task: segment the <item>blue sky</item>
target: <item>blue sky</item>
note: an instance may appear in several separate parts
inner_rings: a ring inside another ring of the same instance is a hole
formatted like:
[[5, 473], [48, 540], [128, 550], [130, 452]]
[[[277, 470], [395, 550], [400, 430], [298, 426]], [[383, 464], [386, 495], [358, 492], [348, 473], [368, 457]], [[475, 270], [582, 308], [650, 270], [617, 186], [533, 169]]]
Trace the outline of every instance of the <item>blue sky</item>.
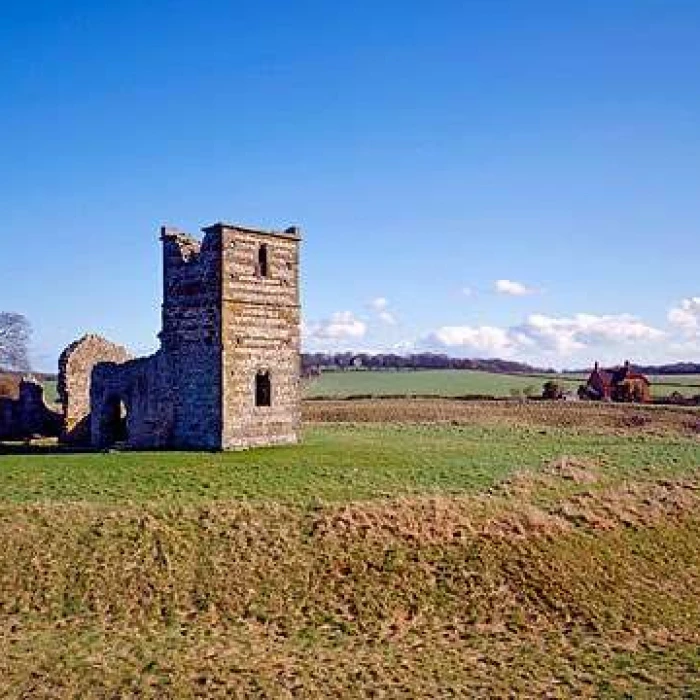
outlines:
[[476, 357], [504, 356], [562, 367], [593, 361], [700, 359], [700, 4], [695, 0], [506, 0], [202, 1], [0, 2], [0, 192], [1, 230], [0, 309], [26, 313], [33, 325], [36, 366], [53, 370], [61, 348], [85, 331], [99, 332], [142, 353], [156, 348], [161, 287], [158, 227], [165, 222], [192, 232], [218, 219], [276, 228], [302, 226], [305, 345], [306, 349], [426, 350]]

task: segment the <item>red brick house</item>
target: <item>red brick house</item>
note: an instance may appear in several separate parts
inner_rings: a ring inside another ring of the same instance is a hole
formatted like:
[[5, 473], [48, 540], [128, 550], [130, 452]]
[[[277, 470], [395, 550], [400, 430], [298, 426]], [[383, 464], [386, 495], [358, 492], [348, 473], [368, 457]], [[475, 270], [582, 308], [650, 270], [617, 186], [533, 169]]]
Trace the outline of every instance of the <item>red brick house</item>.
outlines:
[[646, 403], [651, 401], [651, 384], [647, 377], [633, 369], [628, 361], [621, 367], [610, 369], [601, 369], [597, 361], [587, 381], [586, 393], [589, 397], [601, 400], [605, 400]]

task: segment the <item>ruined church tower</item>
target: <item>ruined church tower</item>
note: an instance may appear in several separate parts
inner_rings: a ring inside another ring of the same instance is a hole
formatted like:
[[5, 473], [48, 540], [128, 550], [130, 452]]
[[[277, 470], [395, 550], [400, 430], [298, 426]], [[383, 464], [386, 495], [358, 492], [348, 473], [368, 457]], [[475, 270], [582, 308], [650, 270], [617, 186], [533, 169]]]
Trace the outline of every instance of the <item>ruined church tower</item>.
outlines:
[[300, 418], [299, 375], [300, 371], [299, 233], [295, 227], [282, 232], [271, 232], [222, 223], [203, 228], [205, 236], [200, 242], [174, 229], [162, 228], [164, 284], [160, 359], [161, 371], [169, 375], [170, 437], [168, 441], [174, 448], [233, 449], [298, 441]]

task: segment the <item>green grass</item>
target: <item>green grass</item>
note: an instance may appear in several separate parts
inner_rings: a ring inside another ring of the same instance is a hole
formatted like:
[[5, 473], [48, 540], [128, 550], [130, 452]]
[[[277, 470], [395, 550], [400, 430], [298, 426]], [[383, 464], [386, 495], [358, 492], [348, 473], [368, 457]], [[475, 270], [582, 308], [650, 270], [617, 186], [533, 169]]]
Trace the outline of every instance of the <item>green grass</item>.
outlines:
[[[0, 455], [0, 698], [393, 697], [697, 697], [700, 692], [700, 536], [699, 501], [700, 441], [689, 433], [618, 432], [609, 424], [602, 433], [549, 426], [341, 423], [307, 426], [302, 445], [233, 453], [140, 453]], [[593, 480], [555, 470], [549, 464], [565, 455]]]
[[[356, 395], [386, 396], [391, 395], [429, 395], [449, 397], [476, 394], [506, 397], [514, 391], [532, 390], [533, 395], [541, 395], [543, 383], [552, 379], [564, 386], [566, 390], [575, 392], [584, 380], [577, 378], [567, 378], [547, 375], [535, 376], [512, 375], [466, 370], [421, 370], [417, 371], [363, 371], [325, 372], [308, 386], [306, 393], [307, 398], [333, 397], [340, 398]], [[688, 396], [700, 395], [700, 380], [697, 375], [653, 377], [652, 393], [656, 396], [664, 396], [676, 391]]]
[[57, 389], [57, 380], [50, 380], [45, 382], [44, 383], [44, 399], [47, 404], [50, 405], [57, 403], [59, 399]]
[[174, 453], [41, 454], [0, 456], [0, 502], [83, 501], [105, 503], [197, 503], [229, 499], [271, 500], [292, 503], [353, 500], [412, 494], [459, 493], [483, 490], [520, 469], [541, 469], [547, 462], [566, 454], [601, 462], [610, 473], [621, 476], [635, 472], [637, 478], [672, 474], [700, 466], [700, 445], [693, 438], [675, 437], [596, 435], [561, 429], [463, 426], [362, 424], [307, 427], [302, 445], [224, 454], [186, 452]]
[[689, 374], [687, 375], [651, 375], [649, 378], [652, 384], [670, 384], [697, 389], [696, 393], [700, 393], [700, 374]]
[[[325, 372], [309, 386], [306, 396], [310, 398], [319, 397], [344, 397], [352, 395], [367, 394], [375, 396], [417, 394], [451, 397], [470, 394], [479, 394], [499, 396], [508, 396], [512, 389], [522, 390], [530, 386], [535, 394], [540, 393], [545, 379], [539, 378], [465, 370], [421, 370], [419, 371], [365, 371]], [[568, 388], [576, 389], [581, 382], [575, 381], [566, 382]]]

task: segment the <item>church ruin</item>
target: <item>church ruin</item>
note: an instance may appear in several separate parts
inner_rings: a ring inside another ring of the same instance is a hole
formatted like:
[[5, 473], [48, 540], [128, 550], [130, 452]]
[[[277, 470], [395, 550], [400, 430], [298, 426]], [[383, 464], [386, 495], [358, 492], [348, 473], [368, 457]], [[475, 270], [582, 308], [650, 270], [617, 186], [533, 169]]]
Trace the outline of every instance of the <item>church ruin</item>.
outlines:
[[160, 229], [163, 252], [163, 297], [160, 348], [152, 357], [132, 358], [126, 349], [94, 335], [86, 336], [64, 350], [59, 362], [59, 394], [63, 410], [62, 442], [104, 448], [117, 444], [139, 449], [169, 448], [223, 450], [298, 442], [300, 419], [300, 358], [299, 231], [295, 226], [278, 233], [220, 223], [205, 228], [202, 242], [167, 226]]

